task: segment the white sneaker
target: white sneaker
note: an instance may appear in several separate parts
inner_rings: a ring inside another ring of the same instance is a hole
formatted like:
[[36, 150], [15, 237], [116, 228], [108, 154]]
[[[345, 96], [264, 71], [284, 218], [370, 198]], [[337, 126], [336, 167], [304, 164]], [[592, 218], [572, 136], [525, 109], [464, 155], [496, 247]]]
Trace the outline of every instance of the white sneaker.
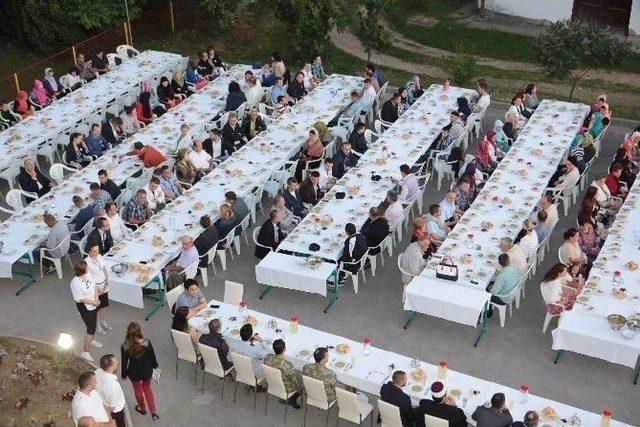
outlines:
[[80, 355], [81, 358], [85, 360], [90, 362], [94, 362], [94, 360], [92, 356], [91, 356], [89, 352], [82, 352]]
[[96, 327], [96, 334], [101, 335], [105, 335], [107, 334], [106, 329], [105, 331], [99, 323], [98, 323]]
[[93, 347], [98, 348], [102, 348], [103, 346], [103, 344], [95, 340], [93, 340], [91, 344]]

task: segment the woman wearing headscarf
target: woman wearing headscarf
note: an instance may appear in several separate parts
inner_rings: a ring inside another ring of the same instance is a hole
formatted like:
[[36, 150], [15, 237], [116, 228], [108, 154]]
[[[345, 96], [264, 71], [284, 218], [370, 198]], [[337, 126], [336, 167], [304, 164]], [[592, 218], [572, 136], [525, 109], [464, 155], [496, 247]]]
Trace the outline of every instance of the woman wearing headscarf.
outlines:
[[320, 160], [324, 152], [324, 147], [318, 135], [318, 131], [313, 127], [309, 132], [308, 138], [303, 144], [298, 155], [299, 158], [296, 169], [295, 176], [298, 182], [302, 182], [302, 173], [308, 162]]
[[20, 115], [23, 119], [28, 117], [34, 114], [34, 110], [30, 103], [29, 96], [26, 91], [21, 90], [17, 92], [16, 97], [14, 101], [13, 110], [15, 113]]
[[66, 92], [55, 76], [52, 68], [45, 68], [44, 73], [43, 86], [49, 98], [54, 99], [58, 99], [65, 96]]
[[625, 151], [625, 158], [630, 161], [634, 161], [639, 147], [638, 146], [640, 143], [640, 131], [634, 131], [629, 137], [625, 139], [621, 146]]
[[42, 107], [48, 106], [51, 102], [51, 100], [44, 89], [43, 83], [37, 79], [33, 83], [33, 87], [29, 96], [30, 101], [37, 106]]
[[589, 133], [595, 138], [599, 136], [603, 129], [605, 125], [604, 120], [604, 115], [599, 111], [593, 114], [590, 121], [589, 128]]
[[495, 144], [498, 149], [504, 153], [506, 153], [510, 150], [511, 146], [509, 143], [509, 140], [503, 130], [504, 123], [498, 119], [494, 122], [494, 126], [493, 130], [496, 134], [495, 139]]
[[189, 89], [187, 85], [183, 74], [181, 71], [175, 70], [172, 77], [171, 84], [172, 89], [175, 95], [185, 98], [189, 95]]
[[497, 165], [497, 164], [491, 157], [492, 142], [492, 138], [495, 137], [495, 132], [492, 130], [488, 130], [483, 140], [479, 142], [478, 150], [475, 155], [477, 162], [477, 166], [483, 173], [491, 174]]
[[139, 98], [139, 101], [136, 105], [136, 111], [137, 119], [143, 123], [148, 124], [152, 121], [166, 112], [162, 105], [154, 99], [150, 84], [144, 81], [141, 86], [142, 93]]
[[633, 161], [629, 161], [626, 157], [626, 151], [621, 146], [617, 151], [613, 161], [610, 168], [617, 163], [622, 166], [622, 171], [620, 175], [620, 181], [627, 183], [627, 188], [631, 188], [634, 182], [639, 171], [638, 167]]
[[325, 145], [332, 141], [334, 137], [329, 127], [322, 121], [318, 121], [314, 124], [314, 128], [318, 131], [318, 135], [323, 145]]
[[507, 138], [513, 141], [517, 138], [518, 126], [518, 115], [507, 112], [505, 116], [505, 122], [502, 129]]
[[162, 102], [166, 109], [172, 108], [182, 102], [182, 98], [176, 95], [167, 77], [163, 76], [157, 88], [157, 94], [160, 101]]
[[258, 105], [264, 95], [264, 91], [260, 82], [253, 74], [247, 78], [246, 100], [247, 104], [247, 108], [251, 108]]

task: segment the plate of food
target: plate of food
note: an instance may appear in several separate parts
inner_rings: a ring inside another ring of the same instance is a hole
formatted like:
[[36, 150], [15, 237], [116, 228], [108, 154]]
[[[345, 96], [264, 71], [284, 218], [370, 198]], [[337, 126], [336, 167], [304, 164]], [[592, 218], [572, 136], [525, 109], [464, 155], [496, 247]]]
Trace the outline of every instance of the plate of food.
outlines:
[[472, 258], [471, 254], [465, 253], [459, 259], [460, 263], [463, 264], [471, 264], [472, 260]]
[[427, 378], [427, 373], [421, 368], [415, 368], [411, 373], [411, 378], [416, 381], [421, 382], [425, 382]]
[[257, 326], [257, 324], [258, 322], [256, 317], [249, 315], [247, 315], [244, 319], [244, 324], [249, 324], [253, 326], [253, 327]]
[[551, 407], [546, 407], [541, 411], [540, 412], [540, 418], [546, 421], [556, 421], [559, 419], [559, 415], [555, 409]]
[[631, 271], [634, 271], [638, 269], [638, 263], [637, 263], [633, 261], [630, 261], [625, 264], [625, 266], [626, 268]]
[[494, 224], [490, 221], [482, 221], [481, 224], [481, 228], [484, 230], [488, 230], [493, 228], [494, 226]]
[[411, 391], [415, 393], [419, 393], [423, 391], [424, 389], [424, 387], [418, 384], [415, 384], [411, 386]]
[[349, 352], [350, 348], [349, 344], [343, 343], [342, 343], [335, 346], [335, 351], [339, 354], [346, 354]]
[[627, 289], [621, 288], [615, 288], [612, 290], [612, 294], [615, 298], [620, 299], [624, 299], [627, 297], [626, 290]]
[[302, 358], [306, 358], [312, 353], [309, 350], [305, 349], [298, 351], [298, 356]]
[[346, 365], [347, 364], [343, 361], [338, 360], [338, 361], [335, 362], [334, 365], [335, 368], [340, 369], [344, 368]]
[[240, 329], [235, 328], [233, 330], [232, 328], [229, 332], [230, 335], [238, 335], [240, 331], [238, 330]]
[[449, 394], [453, 397], [457, 399], [461, 394], [461, 391], [458, 389], [454, 389], [450, 390]]

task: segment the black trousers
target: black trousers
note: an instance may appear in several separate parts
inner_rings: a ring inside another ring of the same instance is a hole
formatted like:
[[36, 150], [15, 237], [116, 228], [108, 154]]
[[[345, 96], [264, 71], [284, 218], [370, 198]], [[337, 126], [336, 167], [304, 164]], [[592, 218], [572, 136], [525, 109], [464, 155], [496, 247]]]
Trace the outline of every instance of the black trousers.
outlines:
[[115, 420], [116, 424], [117, 427], [124, 427], [126, 426], [125, 419], [125, 414], [124, 409], [120, 411], [115, 413], [111, 414], [113, 419]]

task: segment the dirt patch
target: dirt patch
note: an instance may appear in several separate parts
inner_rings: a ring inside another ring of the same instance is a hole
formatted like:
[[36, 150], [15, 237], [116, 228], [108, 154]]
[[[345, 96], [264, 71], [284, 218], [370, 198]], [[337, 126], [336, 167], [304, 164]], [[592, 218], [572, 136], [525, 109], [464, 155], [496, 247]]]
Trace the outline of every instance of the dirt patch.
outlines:
[[0, 378], [1, 384], [0, 425], [4, 427], [21, 426], [66, 426], [71, 424], [70, 415], [70, 402], [77, 387], [77, 379], [80, 373], [94, 368], [75, 356], [60, 352], [54, 347], [41, 342], [11, 337], [0, 337]]
[[440, 22], [436, 18], [420, 15], [415, 15], [410, 17], [407, 21], [410, 24], [415, 25], [426, 28], [432, 28]]

